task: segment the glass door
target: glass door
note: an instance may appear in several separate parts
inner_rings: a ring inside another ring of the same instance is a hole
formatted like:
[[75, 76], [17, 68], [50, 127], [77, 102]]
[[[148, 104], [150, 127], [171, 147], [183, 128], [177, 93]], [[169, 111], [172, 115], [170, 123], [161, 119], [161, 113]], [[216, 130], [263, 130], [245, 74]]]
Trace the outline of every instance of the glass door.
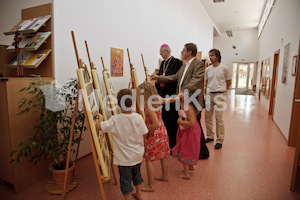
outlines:
[[247, 89], [251, 89], [252, 87], [252, 82], [254, 67], [254, 63], [233, 63], [233, 70], [232, 83], [231, 88], [237, 89], [240, 88]]
[[247, 85], [248, 81], [248, 64], [239, 64], [238, 77], [237, 88], [247, 88], [248, 84]]

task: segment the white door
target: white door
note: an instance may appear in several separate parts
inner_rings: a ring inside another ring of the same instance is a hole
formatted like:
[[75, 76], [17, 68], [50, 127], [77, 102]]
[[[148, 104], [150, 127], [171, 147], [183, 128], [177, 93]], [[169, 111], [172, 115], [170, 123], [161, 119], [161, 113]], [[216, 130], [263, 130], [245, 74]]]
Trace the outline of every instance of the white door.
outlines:
[[252, 87], [252, 82], [254, 67], [254, 63], [233, 63], [233, 70], [232, 83], [231, 88], [236, 89], [240, 88], [247, 89], [251, 89]]

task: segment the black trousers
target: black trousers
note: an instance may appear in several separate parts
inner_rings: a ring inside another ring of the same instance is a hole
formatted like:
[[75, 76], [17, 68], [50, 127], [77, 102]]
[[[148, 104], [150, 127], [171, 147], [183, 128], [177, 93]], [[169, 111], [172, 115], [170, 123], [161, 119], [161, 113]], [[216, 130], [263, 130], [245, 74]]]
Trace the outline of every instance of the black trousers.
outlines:
[[201, 110], [200, 112], [197, 116], [197, 119], [199, 123], [201, 131], [201, 136], [200, 147], [201, 145], [200, 152], [200, 156], [209, 157], [209, 151], [206, 145], [205, 139], [203, 131], [201, 124]]
[[177, 123], [178, 117], [178, 113], [175, 108], [175, 104], [173, 103], [171, 104], [170, 105], [170, 110], [168, 111], [165, 110], [165, 106], [163, 106], [162, 113], [162, 117], [165, 127], [166, 127], [169, 139], [169, 144], [171, 149], [172, 148], [176, 145], [176, 138], [178, 125]]

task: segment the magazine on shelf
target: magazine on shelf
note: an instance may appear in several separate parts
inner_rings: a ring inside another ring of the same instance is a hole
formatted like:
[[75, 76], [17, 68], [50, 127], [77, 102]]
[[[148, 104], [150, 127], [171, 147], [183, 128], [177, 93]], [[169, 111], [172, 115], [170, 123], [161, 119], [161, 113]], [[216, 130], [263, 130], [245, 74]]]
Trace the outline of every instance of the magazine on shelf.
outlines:
[[31, 24], [24, 29], [27, 30], [31, 29], [35, 31], [36, 31], [45, 23], [50, 19], [51, 15], [46, 15], [48, 16], [41, 16], [37, 18], [35, 18]]
[[25, 61], [24, 65], [35, 65], [42, 59], [45, 54], [33, 54]]
[[[25, 62], [32, 54], [31, 52], [26, 52], [22, 54], [22, 59], [21, 64], [23, 65]], [[7, 65], [11, 65], [14, 66], [15, 65], [16, 67], [17, 63], [17, 56]]]
[[21, 21], [14, 26], [14, 27], [9, 30], [9, 32], [14, 32], [22, 28], [22, 26], [28, 22], [28, 20], [21, 20]]
[[26, 19], [28, 20], [23, 20], [25, 21], [18, 29], [18, 31], [26, 30], [26, 26], [27, 27], [31, 24], [34, 19]]
[[[21, 41], [18, 46], [20, 48], [24, 49], [35, 50], [40, 46], [41, 46], [44, 41], [51, 35], [51, 34], [50, 30], [49, 32], [39, 32], [34, 35], [31, 35], [23, 36]], [[15, 48], [15, 46], [11, 45], [7, 47], [7, 50], [14, 50]]]
[[22, 31], [27, 32], [35, 32], [44, 24], [51, 18], [51, 15], [47, 15], [45, 16], [41, 16], [36, 18], [30, 19], [22, 20], [12, 28], [6, 33], [4, 34], [13, 34], [13, 32], [20, 31], [18, 32], [22, 33]]
[[[26, 66], [27, 65], [35, 65], [46, 55], [43, 53], [39, 53], [25, 52], [22, 56], [22, 65]], [[17, 66], [17, 57], [16, 57], [7, 65], [12, 66]]]

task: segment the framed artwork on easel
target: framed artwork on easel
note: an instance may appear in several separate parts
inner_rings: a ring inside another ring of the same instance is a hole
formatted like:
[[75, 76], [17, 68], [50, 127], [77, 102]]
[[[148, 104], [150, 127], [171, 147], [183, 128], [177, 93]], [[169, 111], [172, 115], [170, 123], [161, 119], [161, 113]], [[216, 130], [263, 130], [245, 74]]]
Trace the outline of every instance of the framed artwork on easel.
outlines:
[[101, 131], [96, 130], [96, 128], [95, 124], [96, 120], [94, 117], [94, 113], [99, 111], [98, 105], [96, 101], [93, 84], [93, 82], [86, 68], [81, 68], [77, 70], [77, 72], [78, 78], [84, 105], [84, 111], [87, 116], [88, 122], [87, 122], [89, 127], [90, 127], [99, 161], [101, 167], [101, 171], [104, 178], [108, 180], [110, 177], [110, 168], [111, 158], [108, 146], [108, 142], [106, 139], [105, 134]]

